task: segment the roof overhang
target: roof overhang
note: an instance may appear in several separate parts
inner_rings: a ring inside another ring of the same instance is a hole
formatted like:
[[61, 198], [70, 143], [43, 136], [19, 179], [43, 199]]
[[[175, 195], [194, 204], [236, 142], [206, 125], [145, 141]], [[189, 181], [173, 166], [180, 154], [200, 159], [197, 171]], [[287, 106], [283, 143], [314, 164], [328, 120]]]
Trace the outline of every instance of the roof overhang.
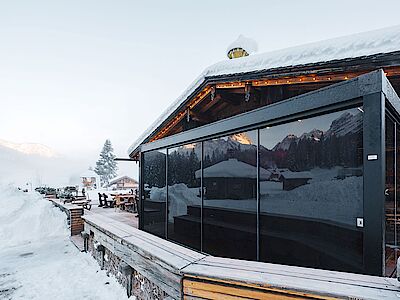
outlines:
[[245, 84], [249, 81], [253, 84], [263, 84], [273, 79], [279, 85], [296, 83], [294, 79], [303, 76], [310, 76], [312, 80], [324, 80], [324, 75], [328, 81], [328, 75], [334, 73], [343, 73], [350, 74], [344, 80], [381, 68], [385, 69], [400, 66], [400, 26], [392, 27], [319, 42], [237, 59], [219, 62], [206, 69], [183, 93], [179, 98], [175, 100], [165, 112], [132, 144], [128, 151], [129, 156], [136, 159], [138, 154], [141, 150], [140, 145], [151, 142], [157, 134], [175, 118], [182, 115], [188, 107], [200, 94], [205, 92], [210, 85], [221, 84], [228, 88], [230, 84]]

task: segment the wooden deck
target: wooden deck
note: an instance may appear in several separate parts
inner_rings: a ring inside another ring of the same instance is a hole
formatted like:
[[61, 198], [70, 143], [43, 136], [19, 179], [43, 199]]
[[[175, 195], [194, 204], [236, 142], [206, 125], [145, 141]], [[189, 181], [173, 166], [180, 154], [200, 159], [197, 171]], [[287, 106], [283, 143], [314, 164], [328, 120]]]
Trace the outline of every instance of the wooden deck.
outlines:
[[121, 210], [118, 207], [117, 209], [113, 208], [108, 208], [98, 207], [97, 204], [93, 204], [91, 209], [90, 211], [86, 210], [84, 212], [85, 215], [100, 215], [108, 218], [114, 220], [112, 221], [117, 221], [133, 227], [138, 229], [138, 221], [137, 214], [135, 213], [128, 212]]

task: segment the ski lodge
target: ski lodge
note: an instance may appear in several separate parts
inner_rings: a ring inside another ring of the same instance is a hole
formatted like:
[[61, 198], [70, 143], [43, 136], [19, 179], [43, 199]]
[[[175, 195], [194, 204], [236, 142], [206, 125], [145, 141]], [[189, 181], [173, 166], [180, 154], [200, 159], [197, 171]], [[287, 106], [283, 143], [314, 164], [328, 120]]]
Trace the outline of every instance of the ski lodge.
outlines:
[[[228, 50], [230, 59], [215, 64], [205, 70], [186, 90], [129, 149], [129, 158], [140, 161], [140, 182], [141, 192], [139, 228], [145, 231], [203, 253], [226, 257], [297, 266], [383, 276], [394, 276], [398, 250], [397, 185], [397, 164], [400, 102], [397, 95], [400, 91], [400, 26], [261, 54], [248, 54], [245, 40], [237, 42]], [[278, 179], [270, 180], [260, 175], [260, 170], [270, 171], [277, 168], [288, 168]], [[242, 169], [219, 168], [223, 164], [230, 165], [234, 161], [243, 164]], [[174, 195], [174, 185], [184, 186], [185, 191]], [[358, 169], [361, 173], [348, 172], [343, 176], [344, 169]], [[207, 175], [214, 169], [218, 169], [218, 176]]]

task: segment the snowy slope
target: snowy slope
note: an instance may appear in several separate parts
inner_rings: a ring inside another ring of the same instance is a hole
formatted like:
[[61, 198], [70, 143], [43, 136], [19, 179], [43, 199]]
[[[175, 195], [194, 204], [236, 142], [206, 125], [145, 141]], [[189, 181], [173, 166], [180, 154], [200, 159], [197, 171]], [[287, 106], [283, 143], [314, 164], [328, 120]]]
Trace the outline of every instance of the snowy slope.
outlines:
[[221, 61], [205, 69], [201, 75], [193, 81], [191, 85], [186, 89], [144, 133], [134, 142], [128, 150], [128, 155], [139, 146], [145, 139], [150, 134], [174, 111], [204, 82], [206, 77], [240, 73], [272, 69], [273, 68], [294, 66], [312, 63], [325, 62], [339, 59], [361, 57], [381, 53], [388, 53], [396, 51], [400, 51], [400, 25], [392, 27], [341, 37], [275, 51], [253, 55], [236, 59]]
[[0, 185], [0, 240], [0, 299], [31, 299], [35, 300], [50, 299], [93, 299], [108, 300], [127, 299], [126, 293], [113, 277], [108, 277], [105, 271], [101, 270], [96, 261], [88, 253], [82, 253], [70, 242], [67, 227], [66, 215], [48, 201], [33, 193], [23, 193], [10, 186]]

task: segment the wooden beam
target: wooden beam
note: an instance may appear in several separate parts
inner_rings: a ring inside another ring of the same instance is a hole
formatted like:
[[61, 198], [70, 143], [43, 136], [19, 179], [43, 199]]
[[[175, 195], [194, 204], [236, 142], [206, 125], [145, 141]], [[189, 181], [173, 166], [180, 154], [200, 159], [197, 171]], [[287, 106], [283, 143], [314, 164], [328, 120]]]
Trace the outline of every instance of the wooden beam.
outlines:
[[[247, 84], [251, 84], [252, 87], [277, 86], [282, 86], [304, 84], [312, 84], [326, 82], [334, 82], [347, 80], [353, 78], [370, 71], [371, 69], [359, 71], [350, 71], [342, 69], [338, 70], [331, 69], [333, 70], [324, 70], [323, 74], [319, 74], [319, 70], [303, 72], [303, 74], [292, 73], [272, 75], [264, 75], [264, 78], [249, 80], [218, 83], [214, 86], [208, 85], [193, 98], [191, 102], [182, 109], [185, 110], [188, 108], [191, 110], [205, 100], [214, 87], [218, 89], [235, 90], [235, 93], [239, 93]], [[150, 139], [150, 142], [161, 138], [167, 135], [172, 128], [181, 121], [185, 114], [181, 115], [181, 111], [162, 129], [156, 135]], [[394, 66], [392, 67], [385, 67], [384, 69], [386, 76], [391, 77], [400, 76], [400, 66]], [[207, 111], [215, 105], [214, 100], [221, 100], [217, 98], [210, 102], [200, 109], [199, 113], [203, 113]], [[305, 90], [312, 90], [312, 88], [308, 89], [304, 87]]]
[[213, 106], [219, 102], [222, 98], [220, 94], [216, 94], [213, 100], [208, 102], [205, 106], [200, 109], [200, 113], [203, 113], [207, 111]]
[[264, 287], [225, 280], [217, 280], [209, 278], [201, 278], [204, 280], [195, 280], [189, 277], [184, 277], [183, 282], [183, 292], [185, 297], [198, 297], [202, 299], [243, 300], [253, 299], [260, 300], [282, 300], [305, 299], [320, 299], [329, 300], [338, 299], [338, 298], [327, 296], [323, 296], [309, 293], [287, 290], [268, 287]]

